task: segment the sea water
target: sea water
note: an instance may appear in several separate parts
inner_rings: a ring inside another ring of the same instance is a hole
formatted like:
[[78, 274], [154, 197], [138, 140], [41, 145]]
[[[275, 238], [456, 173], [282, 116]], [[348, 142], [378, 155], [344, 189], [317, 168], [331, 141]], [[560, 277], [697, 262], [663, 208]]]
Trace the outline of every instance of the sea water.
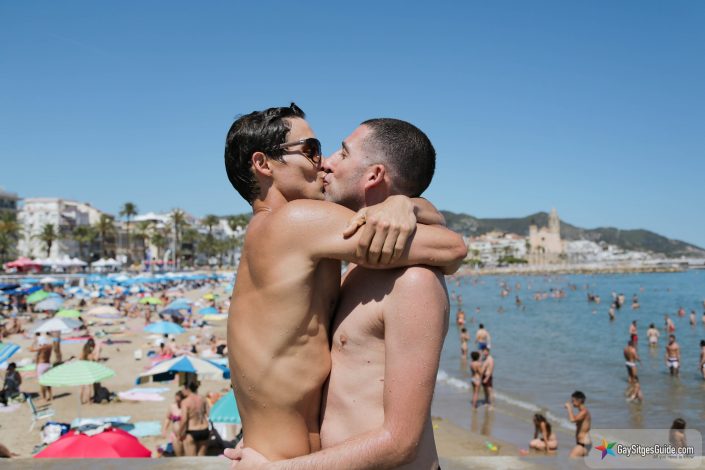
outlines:
[[[543, 412], [552, 424], [573, 431], [576, 425], [569, 423], [564, 405], [576, 389], [586, 394], [594, 428], [635, 428], [642, 429], [669, 428], [676, 417], [685, 419], [688, 426], [705, 434], [705, 381], [698, 369], [700, 341], [705, 338], [705, 326], [702, 322], [705, 296], [705, 270], [676, 273], [528, 276], [470, 276], [448, 280], [448, 293], [462, 295], [462, 308], [466, 314], [466, 324], [471, 337], [470, 350], [476, 349], [474, 338], [479, 322], [491, 333], [492, 354], [495, 359], [494, 386], [497, 409], [529, 422], [534, 413]], [[461, 359], [458, 327], [455, 322], [459, 302], [451, 300], [450, 328], [444, 345], [438, 379], [443, 386], [467, 391], [469, 408], [470, 390], [467, 366]], [[623, 354], [632, 320], [637, 320], [641, 363], [637, 364], [644, 401], [640, 404], [628, 402], [625, 396], [627, 377]], [[676, 324], [675, 336], [681, 348], [681, 369], [679, 378], [670, 377], [664, 358], [668, 334], [664, 328], [664, 314], [669, 315]], [[615, 321], [609, 321], [608, 311], [613, 297], [612, 293], [625, 295], [625, 305], [615, 312]], [[661, 334], [657, 348], [649, 348], [646, 330], [653, 322]], [[588, 293], [600, 295], [601, 304], [588, 302]], [[631, 304], [634, 293], [638, 296], [641, 308], [633, 311]], [[696, 311], [696, 326], [689, 325], [690, 310]], [[536, 293], [549, 294], [544, 300], [533, 300]], [[557, 299], [550, 294], [563, 290], [565, 297]], [[687, 311], [683, 318], [676, 314], [681, 306]], [[509, 291], [508, 296], [499, 295], [504, 285]], [[516, 306], [515, 297], [520, 297], [521, 305]]]

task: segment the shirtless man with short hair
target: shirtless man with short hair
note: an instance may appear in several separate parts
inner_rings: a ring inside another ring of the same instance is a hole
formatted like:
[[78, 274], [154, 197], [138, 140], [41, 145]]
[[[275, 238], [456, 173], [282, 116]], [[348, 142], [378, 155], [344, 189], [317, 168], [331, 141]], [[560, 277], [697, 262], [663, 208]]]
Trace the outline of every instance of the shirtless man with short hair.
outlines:
[[184, 385], [182, 392], [185, 397], [181, 402], [181, 421], [179, 431], [179, 439], [183, 442], [184, 456], [205, 456], [207, 448], [209, 435], [208, 413], [209, 409], [207, 401], [197, 393], [199, 385], [194, 380]]
[[623, 352], [625, 360], [625, 365], [627, 369], [628, 373], [628, 382], [630, 385], [634, 384], [635, 379], [637, 376], [637, 369], [636, 362], [640, 361], [640, 359], [637, 352], [632, 339], [630, 339], [627, 344]]
[[676, 341], [675, 335], [671, 334], [669, 337], [669, 341], [665, 348], [665, 354], [666, 364], [672, 377], [674, 375], [679, 376], [680, 360], [680, 347]]
[[476, 336], [475, 341], [479, 350], [481, 351], [491, 346], [491, 338], [489, 332], [485, 329], [483, 324], [481, 323], [478, 328], [476, 332]]
[[[591, 428], [591, 415], [588, 409], [585, 405], [586, 397], [582, 391], [575, 391], [571, 397], [571, 402], [565, 403], [565, 408], [567, 409], [570, 421], [576, 424], [576, 444], [570, 453], [570, 457], [574, 458], [587, 456], [592, 446], [591, 438], [589, 433]], [[578, 413], [574, 415], [573, 408], [577, 408]]]
[[[226, 151], [226, 167], [233, 186], [253, 205], [254, 215], [248, 227], [228, 320], [228, 345], [233, 385], [243, 423], [245, 443], [272, 461], [304, 455], [319, 449], [319, 416], [323, 386], [331, 367], [328, 330], [340, 287], [340, 259], [358, 264], [346, 276], [381, 280], [375, 287], [377, 294], [362, 309], [366, 311], [349, 318], [373, 317], [383, 312], [388, 293], [407, 282], [400, 273], [388, 275], [382, 282], [381, 271], [369, 270], [362, 276], [362, 266], [392, 268], [417, 264], [447, 266], [450, 273], [458, 267], [467, 252], [461, 237], [442, 227], [418, 225], [414, 232], [407, 216], [391, 226], [382, 214], [390, 207], [409, 207], [404, 213], [419, 214], [419, 220], [432, 220], [421, 216], [424, 208], [411, 205], [397, 188], [389, 192], [390, 171], [375, 161], [372, 147], [361, 153], [370, 130], [363, 124], [345, 142], [337, 156], [341, 183], [326, 174], [331, 191], [340, 186], [350, 188], [349, 199], [337, 199], [348, 207], [369, 207], [358, 215], [341, 205], [315, 200], [324, 198], [320, 147], [298, 106], [287, 108], [274, 108], [242, 117], [229, 130]], [[439, 356], [447, 322], [447, 296], [440, 273], [427, 276], [425, 267], [404, 270], [424, 276], [426, 288], [412, 301], [409, 286], [399, 290], [398, 308], [388, 313], [395, 319], [372, 337], [355, 337], [360, 326], [351, 326], [348, 334], [334, 332], [333, 349], [358, 350], [358, 342], [367, 341], [367, 364], [375, 363], [352, 378], [354, 387], [345, 391], [350, 394], [381, 371], [377, 364], [387, 328], [409, 328], [439, 347], [423, 349], [413, 334], [402, 334], [403, 341], [392, 348], [413, 344], [429, 355], [414, 361], [404, 358], [415, 367], [430, 366], [433, 371], [434, 352]], [[436, 303], [446, 302], [439, 315], [446, 315], [445, 323], [419, 314], [419, 302]], [[400, 457], [387, 451], [389, 435], [381, 436], [384, 453], [374, 454], [373, 462]], [[432, 393], [435, 376], [420, 388], [412, 370], [411, 377], [419, 390]], [[358, 462], [360, 452], [355, 449], [346, 457]], [[368, 167], [351, 168], [349, 162], [366, 162]], [[345, 298], [355, 299], [361, 294], [352, 288]], [[419, 316], [435, 326], [433, 330], [419, 321]], [[351, 313], [340, 306], [339, 319]], [[404, 378], [396, 377], [377, 385], [382, 386]], [[411, 436], [413, 451], [420, 436]], [[400, 395], [393, 401], [408, 407]], [[424, 424], [428, 411], [418, 416]], [[350, 300], [351, 308], [358, 305], [360, 300]], [[350, 229], [350, 221], [354, 216], [357, 224]], [[332, 376], [328, 397], [335, 381]], [[354, 230], [364, 222], [363, 230]], [[357, 353], [350, 360], [359, 361]]]
[[493, 385], [494, 359], [491, 355], [489, 346], [486, 346], [482, 351], [483, 360], [482, 367], [482, 382], [485, 398], [485, 403], [491, 407], [493, 403], [493, 397], [492, 393]]

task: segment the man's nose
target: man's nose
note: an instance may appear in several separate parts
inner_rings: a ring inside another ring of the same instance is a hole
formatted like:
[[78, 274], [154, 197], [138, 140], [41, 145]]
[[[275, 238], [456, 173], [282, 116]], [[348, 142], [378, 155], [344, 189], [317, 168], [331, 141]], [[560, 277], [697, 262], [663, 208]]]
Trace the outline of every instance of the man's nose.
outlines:
[[321, 165], [321, 169], [326, 172], [332, 172], [332, 168], [331, 164], [333, 155], [330, 156], [322, 158]]

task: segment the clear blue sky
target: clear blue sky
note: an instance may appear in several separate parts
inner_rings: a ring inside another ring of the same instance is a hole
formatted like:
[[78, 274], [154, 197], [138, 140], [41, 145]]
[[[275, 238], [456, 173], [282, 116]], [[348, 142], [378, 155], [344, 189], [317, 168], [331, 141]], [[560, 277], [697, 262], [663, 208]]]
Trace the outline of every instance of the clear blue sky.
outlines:
[[182, 207], [195, 215], [242, 213], [250, 209], [229, 184], [224, 172], [223, 147], [226, 130], [238, 114], [295, 101], [306, 111], [328, 154], [360, 121], [373, 117], [398, 117], [415, 123], [430, 136], [438, 152], [437, 173], [426, 195], [440, 208], [485, 217], [515, 217], [556, 207], [565, 221], [584, 227], [644, 228], [705, 247], [705, 1], [577, 1], [411, 2], [397, 1], [319, 2], [43, 1], [21, 2], [0, 1], [0, 185], [24, 197], [61, 197], [90, 202], [103, 211], [117, 213], [122, 202], [134, 201], [142, 212]]

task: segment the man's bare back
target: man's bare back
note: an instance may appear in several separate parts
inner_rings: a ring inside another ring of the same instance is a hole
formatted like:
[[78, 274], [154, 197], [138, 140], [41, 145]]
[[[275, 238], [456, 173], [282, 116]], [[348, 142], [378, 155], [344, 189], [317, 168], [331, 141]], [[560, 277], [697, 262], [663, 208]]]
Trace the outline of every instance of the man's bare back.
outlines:
[[[355, 267], [345, 278], [333, 327], [331, 356], [333, 367], [325, 395], [321, 436], [323, 447], [328, 448], [383, 427], [391, 422], [400, 423], [400, 416], [394, 416], [395, 409], [414, 409], [416, 415], [400, 426], [407, 430], [416, 429], [421, 430], [421, 435], [407, 435], [402, 431], [395, 439], [403, 449], [405, 441], [419, 443], [403, 468], [426, 469], [437, 469], [438, 461], [428, 407], [418, 405], [430, 401], [434, 386], [440, 352], [448, 326], [449, 305], [442, 275], [428, 268], [416, 267], [391, 271], [378, 271]], [[411, 399], [416, 400], [416, 406], [409, 407], [402, 402]], [[395, 323], [406, 322], [409, 328], [398, 328]], [[417, 303], [413, 307], [407, 297], [413, 296]], [[379, 461], [379, 468], [384, 468], [383, 461]]]

